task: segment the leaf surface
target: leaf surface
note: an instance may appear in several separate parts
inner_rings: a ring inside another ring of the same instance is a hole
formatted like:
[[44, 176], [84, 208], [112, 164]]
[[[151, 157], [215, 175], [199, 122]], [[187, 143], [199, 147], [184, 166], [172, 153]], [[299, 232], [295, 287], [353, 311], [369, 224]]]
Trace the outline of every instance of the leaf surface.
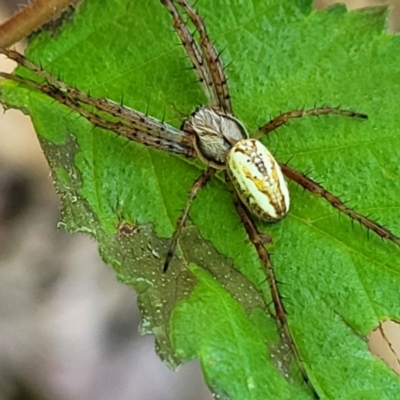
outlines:
[[[63, 202], [62, 221], [68, 230], [88, 232], [97, 239], [102, 256], [116, 271], [119, 279], [137, 289], [143, 317], [142, 332], [155, 334], [159, 354], [171, 367], [192, 358], [199, 358], [208, 384], [222, 399], [303, 399], [312, 398], [292, 364], [289, 381], [282, 377], [287, 359], [275, 351], [280, 345], [275, 323], [267, 311], [270, 295], [264, 271], [234, 209], [230, 195], [220, 178], [214, 179], [196, 198], [190, 214], [191, 220], [180, 241], [179, 256], [174, 259], [167, 274], [160, 273], [170, 238], [192, 183], [202, 171], [196, 163], [133, 143], [98, 128], [37, 92], [2, 81], [2, 102], [27, 111], [32, 117]], [[368, 113], [368, 121], [332, 116], [296, 120], [263, 140], [280, 162], [287, 162], [302, 171], [309, 170], [332, 192], [342, 196], [360, 212], [370, 215], [400, 235], [399, 203], [400, 179], [400, 116], [397, 105], [400, 88], [400, 36], [385, 35], [385, 9], [348, 13], [343, 6], [313, 13], [310, 1], [255, 0], [251, 2], [201, 0], [197, 5], [206, 22], [210, 36], [222, 54], [227, 70], [235, 115], [252, 131], [271, 117], [288, 110], [326, 104]], [[400, 249], [342, 217], [328, 204], [290, 183], [292, 206], [288, 217], [275, 225], [259, 223], [260, 229], [272, 236], [274, 244], [270, 248], [293, 335], [309, 375], [323, 399], [395, 399], [400, 389], [400, 378], [368, 351], [365, 336], [384, 319], [400, 320]], [[180, 121], [176, 109], [187, 115], [206, 101], [173, 30], [168, 12], [157, 2], [86, 0], [60, 32], [43, 32], [31, 42], [26, 55], [69, 84], [95, 96], [116, 100], [179, 127]]]

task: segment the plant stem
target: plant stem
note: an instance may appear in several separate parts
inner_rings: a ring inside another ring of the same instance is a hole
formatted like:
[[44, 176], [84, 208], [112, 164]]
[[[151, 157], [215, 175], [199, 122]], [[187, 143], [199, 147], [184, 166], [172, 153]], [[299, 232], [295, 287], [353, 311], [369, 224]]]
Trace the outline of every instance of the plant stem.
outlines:
[[0, 26], [0, 47], [9, 47], [26, 37], [37, 30], [56, 15], [63, 11], [69, 5], [76, 3], [76, 0], [35, 0]]

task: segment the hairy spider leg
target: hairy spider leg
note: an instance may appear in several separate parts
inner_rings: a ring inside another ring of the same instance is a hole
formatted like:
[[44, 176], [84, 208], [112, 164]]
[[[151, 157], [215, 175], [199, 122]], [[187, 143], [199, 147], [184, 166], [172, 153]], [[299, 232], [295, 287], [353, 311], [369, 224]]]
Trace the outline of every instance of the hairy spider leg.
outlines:
[[72, 100], [91, 107], [100, 112], [104, 112], [118, 119], [121, 124], [125, 125], [127, 132], [131, 131], [130, 136], [137, 136], [134, 132], [140, 132], [144, 135], [149, 135], [161, 138], [171, 142], [181, 143], [191, 148], [192, 139], [191, 135], [186, 132], [182, 131], [140, 112], [124, 106], [107, 99], [93, 97], [62, 82], [49, 73], [27, 59], [18, 52], [8, 49], [0, 48], [0, 52], [44, 79], [48, 84], [64, 94], [64, 98], [68, 97]]
[[295, 110], [287, 112], [281, 114], [269, 121], [258, 129], [255, 133], [251, 135], [252, 138], [259, 139], [263, 136], [275, 130], [283, 125], [287, 123], [291, 120], [296, 118], [300, 118], [308, 116], [316, 116], [332, 114], [344, 116], [351, 117], [366, 119], [369, 117], [367, 115], [349, 110], [331, 107], [321, 107], [305, 110]]
[[62, 104], [75, 111], [92, 123], [94, 126], [112, 131], [118, 135], [133, 141], [138, 142], [150, 147], [176, 154], [192, 157], [196, 156], [195, 150], [191, 146], [168, 140], [158, 136], [153, 136], [143, 132], [141, 129], [131, 127], [126, 125], [120, 121], [115, 122], [105, 119], [99, 115], [92, 112], [79, 101], [72, 97], [66, 95], [66, 93], [51, 85], [41, 84], [26, 78], [22, 78], [15, 75], [0, 72], [1, 77], [23, 84], [40, 91]]
[[191, 63], [195, 73], [200, 83], [207, 98], [209, 104], [218, 105], [219, 101], [214, 87], [214, 83], [208, 66], [204, 61], [202, 53], [192, 34], [176, 8], [175, 4], [170, 0], [160, 0], [163, 5], [164, 5], [171, 15], [175, 31], [178, 35], [188, 57]]
[[176, 7], [173, 0], [160, 0], [163, 5], [167, 8], [172, 17], [174, 28], [190, 60], [196, 75], [208, 100], [208, 105], [217, 107], [221, 110], [232, 114], [232, 110], [225, 72], [218, 53], [209, 38], [203, 20], [195, 10], [184, 0], [176, 1], [183, 8], [198, 31], [200, 36], [200, 48], [195, 40], [194, 36], [189, 30], [185, 22]]
[[278, 283], [271, 260], [270, 256], [264, 245], [261, 235], [249, 214], [248, 210], [243, 205], [234, 191], [233, 201], [237, 211], [249, 237], [255, 247], [259, 257], [266, 269], [268, 282], [276, 315], [280, 330], [284, 335], [289, 344], [290, 348], [295, 359], [303, 379], [316, 399], [320, 399], [319, 395], [309, 378], [305, 368], [301, 360], [300, 354], [296, 346], [287, 321], [286, 312], [279, 292]]
[[200, 36], [200, 45], [214, 84], [214, 89], [218, 98], [218, 105], [226, 114], [232, 114], [232, 105], [224, 67], [220, 58], [220, 54], [214, 46], [209, 37], [202, 17], [198, 13], [193, 6], [189, 4], [186, 0], [176, 0], [179, 5], [184, 9]]
[[316, 182], [304, 174], [285, 164], [281, 163], [280, 164], [282, 171], [287, 177], [303, 187], [303, 188], [319, 197], [323, 198], [332, 206], [352, 219], [358, 222], [376, 234], [383, 239], [391, 241], [400, 247], [400, 238], [398, 237], [386, 228], [367, 217], [362, 215], [346, 205], [342, 200], [322, 187], [322, 185]]
[[173, 257], [176, 249], [178, 240], [186, 221], [191, 205], [197, 194], [210, 180], [214, 175], [216, 171], [213, 167], [208, 167], [204, 172], [195, 182], [192, 186], [190, 190], [188, 198], [184, 208], [179, 218], [178, 218], [176, 226], [164, 264], [163, 268], [163, 272], [166, 272]]
[[[369, 230], [373, 232], [383, 239], [389, 240], [400, 247], [400, 238], [383, 226], [349, 207], [341, 200], [336, 196], [324, 188], [305, 174], [300, 172], [284, 163], [280, 163], [282, 171], [288, 179], [292, 180], [310, 192], [324, 199], [335, 208], [348, 216], [353, 220], [357, 221]], [[295, 118], [299, 118], [307, 116], [316, 116], [334, 114], [344, 116], [366, 119], [369, 117], [365, 114], [349, 110], [329, 107], [322, 107], [306, 110], [295, 110], [281, 114], [268, 122], [261, 127], [251, 136], [257, 139], [271, 132]]]
[[[202, 19], [194, 9], [185, 1], [178, 1], [178, 3], [186, 12], [200, 34], [200, 46], [196, 41], [175, 5], [173, 0], [160, 0], [172, 17], [173, 26], [178, 36], [193, 67], [195, 73], [208, 100], [208, 104], [231, 113], [231, 107], [227, 82], [222, 65], [217, 52], [209, 38], [204, 24]], [[175, 252], [178, 240], [184, 226], [189, 213], [192, 202], [200, 189], [205, 186], [215, 173], [215, 169], [209, 166], [205, 172], [197, 179], [190, 190], [187, 202], [178, 220], [164, 264], [163, 271], [166, 272]]]

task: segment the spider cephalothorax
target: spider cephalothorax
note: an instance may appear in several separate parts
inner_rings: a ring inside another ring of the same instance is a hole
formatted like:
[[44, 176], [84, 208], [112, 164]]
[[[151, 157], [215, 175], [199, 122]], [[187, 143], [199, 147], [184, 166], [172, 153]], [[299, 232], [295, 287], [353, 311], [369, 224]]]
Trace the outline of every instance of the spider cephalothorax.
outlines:
[[240, 121], [228, 114], [209, 106], [202, 106], [197, 109], [184, 123], [183, 129], [194, 132], [195, 136], [194, 144], [198, 157], [205, 163], [217, 169], [226, 169], [226, 159], [229, 151], [237, 142], [243, 139], [247, 139], [249, 136], [245, 128]]

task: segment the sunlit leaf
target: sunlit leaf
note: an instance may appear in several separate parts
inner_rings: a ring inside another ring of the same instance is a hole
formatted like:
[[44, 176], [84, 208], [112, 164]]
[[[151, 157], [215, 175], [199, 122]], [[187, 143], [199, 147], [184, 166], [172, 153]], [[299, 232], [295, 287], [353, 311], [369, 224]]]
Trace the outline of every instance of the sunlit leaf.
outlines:
[[[180, 241], [179, 252], [166, 275], [160, 272], [173, 230], [193, 180], [202, 172], [194, 162], [135, 144], [97, 127], [37, 92], [8, 81], [2, 83], [2, 103], [28, 111], [32, 118], [63, 201], [62, 222], [69, 231], [85, 231], [97, 239], [102, 256], [116, 271], [119, 280], [136, 288], [143, 316], [142, 331], [155, 334], [159, 354], [170, 366], [194, 358], [199, 358], [208, 384], [218, 396], [235, 399], [304, 399], [312, 397], [293, 364], [288, 381], [283, 375], [285, 356], [274, 363], [271, 354], [279, 343], [276, 323], [266, 310], [270, 297], [264, 271], [234, 209], [230, 195], [221, 179], [215, 178], [196, 198], [190, 214], [191, 220]], [[400, 235], [400, 117], [398, 105], [400, 86], [400, 37], [385, 34], [385, 9], [348, 13], [343, 6], [320, 12], [312, 11], [311, 0], [284, 2], [279, 0], [229, 1], [199, 0], [197, 6], [217, 47], [226, 66], [235, 114], [251, 131], [282, 111], [327, 104], [367, 113], [368, 121], [333, 116], [295, 120], [263, 141], [282, 163], [287, 161], [301, 171], [311, 170], [311, 175], [362, 213], [370, 215]], [[395, 399], [400, 391], [400, 378], [370, 352], [364, 338], [383, 319], [400, 319], [400, 249], [358, 226], [324, 202], [290, 183], [292, 207], [288, 217], [275, 225], [259, 224], [260, 229], [273, 237], [273, 245], [269, 246], [294, 338], [309, 376], [323, 399]], [[116, 100], [179, 127], [179, 112], [187, 114], [206, 101], [170, 23], [170, 16], [159, 2], [85, 0], [60, 32], [43, 32], [31, 42], [26, 55], [69, 84], [89, 94]]]

